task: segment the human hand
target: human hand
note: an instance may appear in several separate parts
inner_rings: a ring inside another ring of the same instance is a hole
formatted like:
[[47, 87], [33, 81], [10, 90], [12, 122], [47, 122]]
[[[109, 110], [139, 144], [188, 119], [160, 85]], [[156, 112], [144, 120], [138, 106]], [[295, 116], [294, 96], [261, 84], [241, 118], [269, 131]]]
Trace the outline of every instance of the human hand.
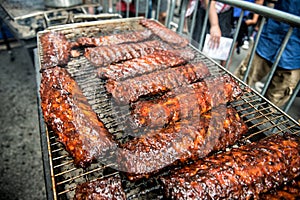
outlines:
[[216, 48], [218, 48], [220, 43], [221, 33], [221, 31], [219, 25], [214, 25], [216, 26], [211, 26], [210, 31], [210, 36], [209, 47], [213, 49]]

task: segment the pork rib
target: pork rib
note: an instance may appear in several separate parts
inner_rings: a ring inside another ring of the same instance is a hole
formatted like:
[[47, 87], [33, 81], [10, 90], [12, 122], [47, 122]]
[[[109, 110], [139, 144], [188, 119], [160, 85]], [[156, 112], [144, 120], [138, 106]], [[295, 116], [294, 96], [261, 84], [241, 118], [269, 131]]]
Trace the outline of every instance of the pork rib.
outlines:
[[106, 67], [100, 68], [98, 70], [98, 76], [103, 79], [110, 79], [120, 81], [129, 78], [135, 77], [144, 74], [159, 70], [162, 70], [171, 67], [182, 65], [191, 60], [194, 59], [195, 54], [189, 49], [183, 50], [176, 50], [156, 51], [151, 54], [138, 58], [127, 60], [121, 63], [112, 64]]
[[68, 63], [70, 54], [70, 51], [72, 47], [72, 45], [67, 39], [64, 35], [58, 32], [48, 32], [44, 34], [39, 37], [42, 50], [42, 58], [41, 63], [42, 65], [42, 69], [44, 69], [57, 66], [63, 66]]
[[260, 199], [265, 200], [299, 200], [300, 198], [300, 177], [297, 178], [286, 185], [284, 185], [277, 189], [272, 190], [266, 193], [264, 193], [260, 195]]
[[160, 38], [164, 41], [170, 44], [175, 48], [181, 48], [187, 46], [189, 42], [187, 39], [179, 35], [175, 32], [158, 23], [155, 21], [147, 19], [142, 19], [140, 22], [141, 24], [149, 29]]
[[173, 123], [179, 120], [197, 116], [208, 111], [213, 107], [230, 102], [238, 98], [242, 95], [242, 91], [237, 82], [234, 81], [233, 78], [228, 75], [221, 76], [205, 79], [201, 82], [194, 83], [185, 87], [182, 87], [169, 92], [161, 98], [156, 100], [144, 101], [135, 102], [132, 106], [131, 119], [129, 124], [134, 128], [145, 127], [152, 127], [163, 126], [167, 124]]
[[113, 141], [111, 136], [102, 122], [98, 120], [97, 116], [93, 111], [78, 85], [65, 69], [58, 67], [46, 69], [42, 73], [42, 77], [40, 89], [41, 103], [43, 113], [45, 121], [50, 128], [57, 134], [59, 140], [74, 159], [74, 163], [79, 166], [83, 167], [90, 163], [97, 158], [104, 157], [115, 144]]
[[107, 91], [112, 94], [115, 100], [120, 104], [128, 104], [137, 101], [139, 97], [148, 95], [149, 96], [168, 91], [174, 88], [180, 87], [197, 81], [202, 79], [210, 75], [209, 70], [205, 64], [200, 62], [193, 64], [189, 64], [173, 68], [169, 68], [162, 71], [158, 71], [122, 81], [108, 80], [106, 86]]
[[97, 179], [93, 181], [83, 183], [77, 186], [75, 192], [74, 200], [125, 200], [126, 196], [121, 184], [121, 180], [119, 176], [114, 176], [110, 177], [101, 179]]
[[260, 194], [276, 187], [293, 179], [300, 174], [300, 142], [298, 137], [292, 136], [273, 136], [238, 148], [234, 148], [230, 151], [211, 156], [198, 161], [182, 169], [174, 171], [172, 174], [161, 178], [163, 185], [165, 196], [169, 199], [258, 199]]
[[110, 64], [113, 63], [125, 60], [136, 58], [153, 53], [156, 50], [164, 50], [165, 48], [162, 42], [157, 41], [153, 40], [154, 41], [149, 41], [137, 43], [122, 44], [116, 45], [103, 46], [90, 48], [85, 48], [85, 51], [84, 56], [95, 66], [105, 66]]
[[111, 45], [124, 43], [137, 42], [145, 40], [149, 38], [152, 34], [153, 33], [149, 30], [141, 30], [143, 31], [138, 31], [127, 33], [119, 34], [107, 35], [109, 36], [94, 37], [88, 38], [90, 37], [81, 37], [77, 39], [77, 43], [80, 45], [85, 46], [98, 46]]
[[122, 145], [122, 154], [124, 155], [119, 156], [121, 167], [127, 173], [129, 180], [137, 180], [143, 177], [147, 177], [165, 167], [173, 164], [180, 160], [182, 163], [188, 159], [197, 159], [206, 156], [211, 152], [220, 150], [230, 145], [232, 145], [247, 132], [247, 126], [239, 116], [235, 109], [230, 107], [226, 108], [221, 106], [201, 116], [202, 117], [191, 120], [183, 121], [176, 123], [172, 126], [169, 126], [160, 130], [152, 130], [147, 133], [128, 142]]

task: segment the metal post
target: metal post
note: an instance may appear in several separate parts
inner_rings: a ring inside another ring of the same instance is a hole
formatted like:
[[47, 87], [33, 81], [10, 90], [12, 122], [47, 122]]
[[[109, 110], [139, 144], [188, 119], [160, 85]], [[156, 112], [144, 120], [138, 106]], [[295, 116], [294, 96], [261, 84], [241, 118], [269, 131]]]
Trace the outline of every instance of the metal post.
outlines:
[[129, 16], [130, 3], [128, 2], [126, 2], [126, 18], [130, 17]]
[[158, 0], [157, 3], [156, 13], [155, 18], [157, 21], [159, 19], [160, 11], [161, 4], [161, 0]]
[[169, 10], [169, 14], [167, 16], [166, 24], [167, 28], [172, 28], [170, 26], [172, 18], [170, 17], [173, 16], [174, 16], [175, 5], [175, 3], [176, 5], [175, 0], [169, 0], [171, 1]]
[[294, 90], [294, 91], [288, 102], [286, 104], [284, 108], [283, 109], [284, 112], [288, 112], [289, 109], [294, 101], [294, 99], [295, 99], [297, 95], [300, 90], [300, 81], [298, 81], [298, 83], [295, 89]]
[[181, 34], [183, 30], [185, 17], [186, 12], [187, 8], [188, 0], [183, 0], [181, 11], [180, 17], [178, 25], [178, 29], [177, 32]]
[[135, 3], [135, 16], [138, 17], [138, 12], [139, 14], [138, 10], [139, 12], [139, 0], [137, 0]]
[[201, 52], [203, 48], [204, 39], [207, 27], [208, 19], [209, 10], [211, 5], [211, 0], [209, 0], [209, 2], [207, 6], [204, 20], [202, 30], [200, 39], [198, 48]]
[[200, 1], [196, 1], [195, 8], [194, 12], [193, 13], [191, 25], [190, 29], [189, 40], [190, 42], [192, 39], [192, 38], [195, 26], [196, 20], [197, 11], [198, 7], [198, 2]]
[[248, 77], [254, 56], [259, 40], [261, 33], [265, 23], [266, 19], [264, 16], [261, 21], [261, 22], [258, 32], [257, 32], [255, 41], [251, 51], [251, 53], [247, 66], [243, 79], [244, 82], [246, 82], [247, 78]]
[[244, 15], [244, 10], [242, 10], [240, 15], [239, 18], [235, 34], [234, 35], [233, 41], [231, 46], [230, 49], [229, 54], [228, 56], [224, 67], [227, 69], [230, 62], [231, 57], [233, 53], [233, 51], [235, 47], [235, 45], [239, 32], [242, 22]]

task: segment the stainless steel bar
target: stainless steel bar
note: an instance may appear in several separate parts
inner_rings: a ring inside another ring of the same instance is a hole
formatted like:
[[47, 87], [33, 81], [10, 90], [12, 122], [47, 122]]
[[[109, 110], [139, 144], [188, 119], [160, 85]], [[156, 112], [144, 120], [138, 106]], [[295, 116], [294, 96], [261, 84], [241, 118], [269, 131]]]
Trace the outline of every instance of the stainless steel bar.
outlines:
[[263, 89], [261, 93], [264, 96], [268, 88], [274, 74], [276, 70], [282, 54], [287, 44], [289, 39], [291, 36], [293, 31], [293, 27], [290, 27], [286, 35], [282, 44], [278, 53], [278, 55], [276, 55], [276, 59], [272, 66], [271, 71], [269, 73], [268, 77], [266, 81]]
[[289, 100], [286, 104], [283, 110], [284, 112], [288, 112], [288, 110], [289, 110], [297, 95], [300, 90], [300, 80], [299, 80], [295, 89], [294, 90], [292, 95]]
[[55, 177], [61, 176], [65, 174], [70, 173], [74, 171], [78, 170], [78, 168], [74, 168], [76, 167], [66, 170], [62, 171], [63, 172], [57, 173], [56, 172]]
[[192, 17], [191, 25], [189, 33], [189, 41], [193, 40], [192, 39], [192, 36], [194, 31], [196, 20], [197, 13], [196, 10], [197, 10], [199, 1], [196, 1], [195, 6], [195, 11], [193, 12]]
[[201, 35], [198, 48], [201, 52], [203, 48], [203, 46], [204, 40], [207, 27], [209, 12], [210, 7], [211, 5], [211, 1], [213, 0], [209, 0], [208, 5], [207, 5], [204, 19], [203, 24]]
[[264, 26], [266, 19], [264, 16], [261, 21], [261, 23], [258, 31], [256, 37], [254, 44], [252, 48], [249, 60], [247, 66], [243, 79], [244, 82], [246, 82], [248, 76], [250, 71], [250, 69], [252, 65], [253, 60], [255, 52], [257, 48], [258, 43], [262, 32], [262, 30]]
[[[155, 19], [158, 20], [160, 15], [161, 7], [161, 0], [157, 0], [157, 6], [155, 15]], [[152, 5], [153, 7], [153, 4]]]
[[70, 178], [56, 183], [58, 184], [56, 185], [61, 185], [79, 178], [92, 173], [95, 172], [102, 170], [103, 170], [103, 167], [100, 167], [89, 171], [76, 176]]
[[73, 162], [73, 160], [69, 160], [69, 161], [62, 163], [58, 165], [53, 166], [53, 168], [57, 168], [61, 167], [65, 165], [72, 164]]
[[130, 7], [130, 3], [128, 2], [126, 2], [126, 18], [130, 17], [129, 16]]
[[226, 60], [225, 66], [223, 67], [227, 68], [228, 68], [228, 67], [230, 63], [231, 58], [233, 53], [233, 51], [235, 48], [235, 43], [236, 43], [240, 28], [243, 20], [244, 14], [244, 10], [242, 10], [240, 15], [239, 18], [237, 25], [235, 34], [234, 35], [232, 44], [230, 48], [230, 50], [228, 56]]
[[185, 18], [185, 16], [187, 8], [188, 0], [183, 0], [182, 6], [181, 10], [180, 17], [178, 25], [178, 29], [177, 32], [181, 34], [183, 30]]
[[294, 15], [265, 6], [260, 5], [245, 1], [237, 0], [216, 0], [223, 3], [228, 4], [232, 6], [241, 8], [245, 10], [249, 10], [251, 11], [267, 18], [272, 18], [278, 21], [284, 22], [291, 25], [292, 26], [296, 27], [300, 27], [300, 17], [295, 15]]
[[138, 12], [139, 14], [138, 10], [139, 12], [139, 0], [137, 0], [135, 4], [135, 16], [138, 17]]
[[176, 2], [175, 0], [169, 0], [171, 1], [169, 6], [169, 10], [166, 21], [166, 27], [170, 29], [171, 27], [171, 22], [173, 18], [174, 14], [174, 13]]
[[[145, 18], [149, 18], [149, 1], [147, 0], [145, 11]], [[151, 1], [153, 0], [149, 0]]]

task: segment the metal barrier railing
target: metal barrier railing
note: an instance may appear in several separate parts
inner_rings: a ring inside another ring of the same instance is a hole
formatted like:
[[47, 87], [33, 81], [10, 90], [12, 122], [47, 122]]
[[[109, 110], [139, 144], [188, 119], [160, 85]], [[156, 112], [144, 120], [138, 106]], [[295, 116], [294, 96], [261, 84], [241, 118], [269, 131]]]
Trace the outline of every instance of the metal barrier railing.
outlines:
[[[287, 13], [264, 6], [253, 3], [237, 0], [218, 0], [218, 1], [232, 6], [241, 8], [243, 11], [248, 10], [261, 16], [262, 16], [262, 20], [252, 49], [251, 51], [250, 58], [247, 65], [247, 69], [242, 80], [246, 81], [247, 77], [248, 77], [254, 56], [260, 37], [261, 32], [263, 28], [265, 22], [267, 18], [271, 18], [275, 20], [289, 24], [290, 27], [283, 41], [279, 51], [273, 64], [261, 93], [263, 95], [265, 95], [279, 62], [280, 59], [288, 41], [293, 32], [294, 28], [300, 28], [300, 17], [292, 14]], [[288, 101], [283, 109], [286, 113], [288, 111], [298, 92], [300, 88], [299, 84], [300, 80], [299, 80], [297, 85], [293, 92], [293, 94]], [[241, 24], [242, 23], [238, 23], [236, 32], [234, 36], [233, 44], [230, 51], [228, 58], [226, 62], [226, 67], [228, 66], [230, 57], [232, 56], [233, 50], [233, 46], [236, 40], [237, 35], [240, 29]], [[243, 12], [242, 12], [239, 19], [239, 22], [243, 16]]]

